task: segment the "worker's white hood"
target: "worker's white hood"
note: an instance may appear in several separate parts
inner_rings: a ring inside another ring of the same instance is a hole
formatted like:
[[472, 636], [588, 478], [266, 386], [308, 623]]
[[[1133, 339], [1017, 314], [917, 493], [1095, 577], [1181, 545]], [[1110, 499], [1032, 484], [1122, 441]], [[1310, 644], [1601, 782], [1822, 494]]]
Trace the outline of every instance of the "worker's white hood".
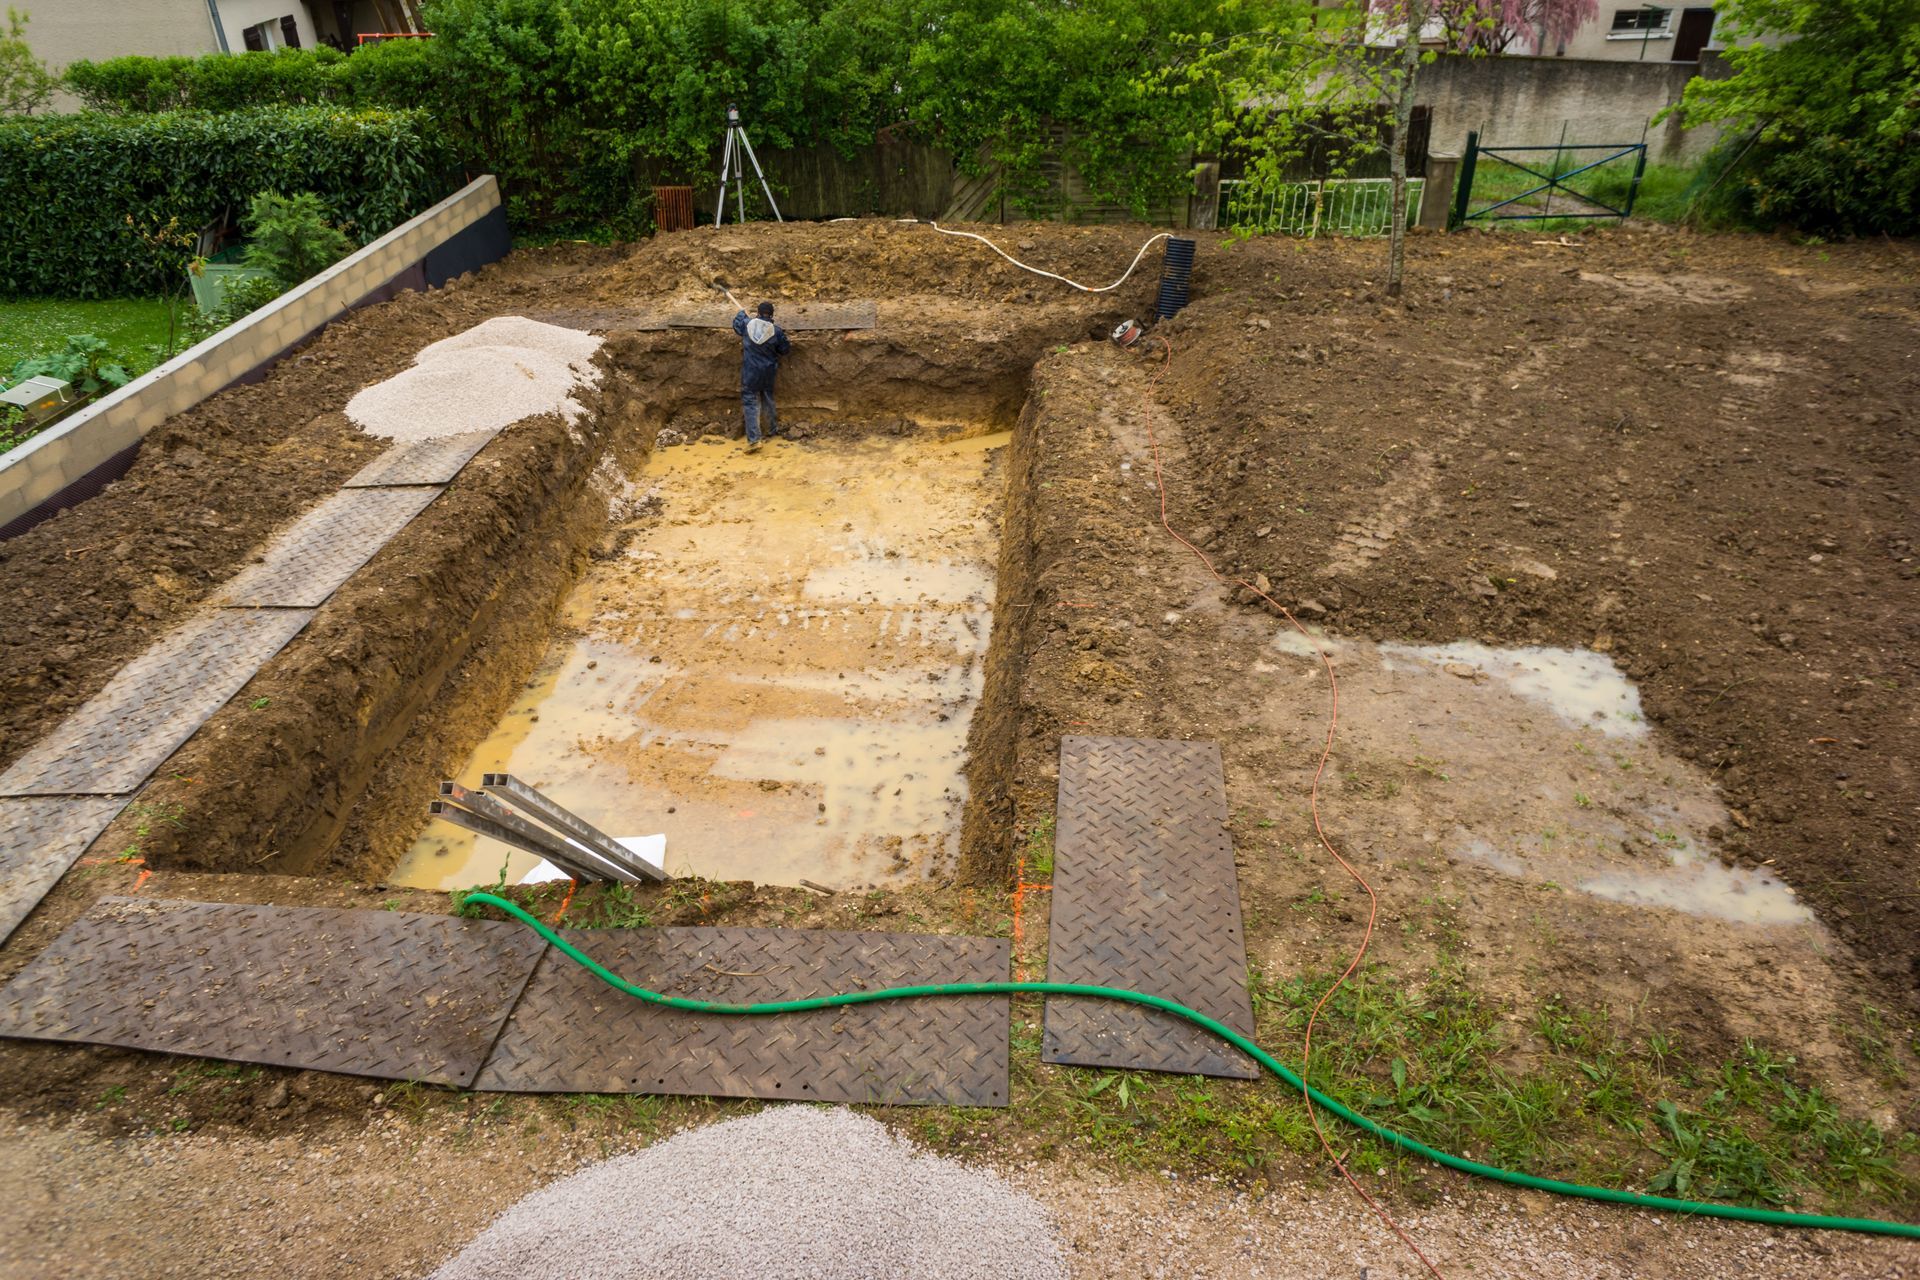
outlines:
[[767, 319], [755, 317], [748, 322], [746, 329], [747, 338], [757, 344], [766, 342], [772, 338], [776, 331], [774, 323]]

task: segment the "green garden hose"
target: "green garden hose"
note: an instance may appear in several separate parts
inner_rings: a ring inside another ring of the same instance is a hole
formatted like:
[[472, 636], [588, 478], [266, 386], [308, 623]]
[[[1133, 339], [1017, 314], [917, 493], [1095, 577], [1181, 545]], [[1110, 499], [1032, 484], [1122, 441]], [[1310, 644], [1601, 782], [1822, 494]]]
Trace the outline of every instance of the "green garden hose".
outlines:
[[1417, 1140], [1387, 1128], [1312, 1087], [1246, 1036], [1199, 1012], [1162, 997], [1123, 989], [1067, 983], [1024, 981], [931, 984], [746, 1005], [725, 1004], [671, 996], [637, 986], [605, 968], [517, 904], [490, 893], [476, 892], [465, 895], [464, 903], [497, 907], [535, 930], [564, 955], [616, 990], [655, 1005], [693, 1012], [736, 1015], [772, 1015], [892, 1000], [941, 996], [1030, 994], [1098, 998], [1155, 1008], [1189, 1021], [1241, 1050], [1290, 1087], [1308, 1095], [1316, 1105], [1376, 1137], [1413, 1154], [1461, 1172], [1517, 1186], [1574, 1197], [1665, 1211], [1786, 1227], [1830, 1229], [1920, 1239], [1920, 1225], [1868, 1219], [1798, 1213], [1725, 1204], [1690, 1201], [1548, 1179], [1480, 1163], [1430, 1148]]

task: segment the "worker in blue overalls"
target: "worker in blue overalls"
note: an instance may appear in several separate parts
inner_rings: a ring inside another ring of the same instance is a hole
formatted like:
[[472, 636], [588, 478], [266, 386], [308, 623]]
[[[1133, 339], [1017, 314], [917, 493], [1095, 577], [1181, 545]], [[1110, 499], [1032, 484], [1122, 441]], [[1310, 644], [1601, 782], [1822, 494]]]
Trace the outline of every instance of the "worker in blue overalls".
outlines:
[[763, 300], [757, 307], [757, 315], [751, 320], [743, 307], [734, 318], [733, 327], [742, 340], [741, 392], [748, 453], [757, 452], [762, 440], [762, 425], [767, 439], [777, 435], [777, 420], [773, 393], [779, 360], [791, 352], [791, 344], [784, 331], [773, 322], [774, 305]]

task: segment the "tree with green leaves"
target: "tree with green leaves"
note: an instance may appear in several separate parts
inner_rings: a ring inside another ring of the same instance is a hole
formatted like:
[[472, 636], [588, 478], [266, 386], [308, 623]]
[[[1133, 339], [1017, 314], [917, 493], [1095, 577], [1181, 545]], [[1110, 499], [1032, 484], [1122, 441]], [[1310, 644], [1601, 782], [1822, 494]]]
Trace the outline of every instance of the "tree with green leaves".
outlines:
[[326, 207], [317, 194], [304, 191], [286, 197], [272, 191], [254, 195], [242, 223], [248, 238], [243, 260], [248, 267], [264, 272], [283, 290], [296, 286], [352, 252], [354, 243], [328, 220]]
[[1206, 139], [1215, 110], [1214, 84], [1184, 70], [1223, 40], [1245, 32], [1258, 7], [1238, 3], [1194, 4], [1187, 0], [1085, 0], [1079, 3], [1032, 3], [1027, 0], [910, 0], [917, 12], [904, 81], [910, 119], [924, 135], [950, 148], [964, 172], [997, 170], [1005, 196], [1024, 213], [1042, 216], [1061, 212], [1047, 166], [1056, 159], [1074, 167], [1092, 200], [1125, 206], [1138, 216], [1190, 192], [1193, 148]]
[[1385, 289], [1387, 297], [1398, 298], [1403, 291], [1405, 244], [1408, 208], [1406, 155], [1418, 69], [1423, 59], [1419, 40], [1429, 14], [1428, 0], [1400, 0], [1397, 16], [1401, 30], [1401, 42], [1393, 73], [1382, 78], [1392, 95], [1393, 111], [1389, 143], [1391, 194], [1389, 261]]
[[8, 7], [4, 32], [0, 32], [0, 115], [25, 115], [47, 106], [58, 83], [40, 58], [33, 54], [25, 39], [25, 30], [28, 20], [27, 13]]
[[[1305, 0], [1221, 0], [1217, 10], [1236, 19], [1235, 26], [1188, 41], [1182, 58], [1159, 74], [1170, 86], [1203, 96], [1212, 104], [1204, 131], [1191, 139], [1197, 151], [1236, 158], [1244, 164], [1244, 191], [1255, 200], [1269, 199], [1296, 181], [1299, 166], [1311, 160], [1316, 176], [1339, 178], [1361, 157], [1387, 150], [1393, 197], [1386, 293], [1398, 297], [1402, 284], [1407, 201], [1405, 153], [1418, 66], [1433, 55], [1421, 49], [1419, 34], [1429, 14], [1429, 0], [1355, 0], [1324, 6]], [[1381, 47], [1397, 39], [1395, 50]]]
[[1724, 0], [1717, 6], [1730, 46], [1721, 54], [1734, 70], [1728, 79], [1692, 79], [1675, 109], [1687, 126], [1715, 123], [1728, 127], [1718, 191], [1735, 202], [1739, 215], [1763, 225], [1784, 224], [1823, 234], [1911, 234], [1920, 229], [1920, 0]]
[[1293, 178], [1293, 167], [1312, 152], [1330, 174], [1344, 173], [1355, 152], [1338, 144], [1367, 133], [1368, 116], [1381, 100], [1378, 72], [1365, 59], [1366, 6], [1359, 2], [1323, 8], [1307, 0], [1221, 0], [1216, 11], [1234, 22], [1176, 40], [1177, 56], [1155, 75], [1169, 92], [1194, 96], [1208, 108], [1198, 128], [1185, 139], [1197, 152], [1239, 161], [1250, 193], [1270, 193]]

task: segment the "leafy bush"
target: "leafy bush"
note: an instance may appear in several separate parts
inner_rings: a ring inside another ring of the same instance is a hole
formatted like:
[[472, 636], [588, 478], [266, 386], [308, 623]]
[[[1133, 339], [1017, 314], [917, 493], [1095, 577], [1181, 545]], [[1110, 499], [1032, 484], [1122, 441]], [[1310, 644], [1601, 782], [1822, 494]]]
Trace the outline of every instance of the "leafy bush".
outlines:
[[24, 410], [12, 405], [0, 405], [0, 455], [7, 453], [37, 434], [37, 428], [31, 429], [26, 425]]
[[63, 85], [90, 109], [114, 112], [156, 112], [180, 109], [188, 105], [188, 82], [196, 60], [190, 57], [130, 55], [98, 63], [82, 60], [68, 66], [62, 76]]
[[177, 255], [156, 228], [197, 228], [242, 210], [259, 191], [313, 191], [332, 223], [361, 243], [393, 227], [443, 194], [447, 152], [417, 113], [305, 107], [256, 109], [218, 114], [179, 112], [123, 117], [92, 114], [0, 120], [0, 172], [35, 199], [0, 201], [0, 276], [8, 289], [24, 296], [106, 297], [149, 292], [177, 275]]
[[1143, 209], [1187, 189], [1186, 146], [1217, 104], [1187, 85], [1151, 74], [1177, 53], [1247, 27], [1280, 0], [1192, 4], [1184, 0], [1079, 0], [1072, 4], [1003, 0], [768, 0], [745, 7], [729, 0], [426, 0], [425, 16], [435, 38], [384, 42], [344, 56], [324, 49], [169, 59], [123, 58], [68, 68], [67, 85], [95, 108], [128, 111], [313, 103], [424, 110], [453, 154], [500, 175], [513, 219], [523, 225], [611, 221], [623, 230], [645, 223], [647, 184], [703, 179], [715, 172], [728, 102], [739, 103], [759, 149], [829, 145], [848, 157], [880, 136], [908, 132], [946, 145], [973, 171], [999, 164], [1015, 199], [1037, 213], [1046, 203], [1045, 161], [1065, 150], [1096, 199]]
[[188, 109], [222, 111], [273, 105], [314, 105], [351, 101], [354, 92], [343, 53], [326, 47], [183, 57], [124, 56], [99, 62], [81, 61], [69, 65], [63, 74], [65, 86], [92, 109], [117, 112], [155, 112]]
[[1123, 204], [1143, 215], [1148, 205], [1189, 189], [1186, 137], [1202, 128], [1213, 105], [1204, 95], [1170, 91], [1153, 76], [1181, 39], [1216, 39], [1245, 21], [1226, 6], [1197, 5], [1180, 0], [1096, 0], [1080, 5], [1025, 5], [998, 0], [951, 0], [939, 24], [916, 36], [905, 73], [910, 116], [923, 132], [944, 139], [968, 172], [1000, 164], [1015, 203], [1031, 214], [1048, 214], [1046, 162], [1058, 154], [1076, 165], [1094, 200]]
[[243, 224], [250, 238], [243, 259], [247, 266], [268, 272], [280, 291], [295, 286], [352, 252], [352, 241], [327, 221], [324, 207], [317, 195], [307, 191], [284, 197], [268, 191], [254, 196]]
[[359, 106], [437, 109], [443, 104], [444, 90], [439, 78], [439, 60], [446, 48], [437, 38], [392, 40], [357, 48], [336, 71], [347, 91], [349, 101]]
[[8, 379], [9, 386], [34, 376], [47, 376], [67, 381], [76, 394], [92, 395], [125, 385], [132, 377], [124, 362], [110, 352], [107, 342], [91, 334], [68, 335], [61, 351], [28, 358], [16, 364]]
[[1677, 110], [1685, 124], [1722, 123], [1733, 129], [1713, 163], [1726, 168], [1725, 190], [1750, 220], [1769, 226], [1783, 223], [1825, 234], [1910, 234], [1920, 229], [1920, 26], [1912, 0], [1862, 0], [1842, 5], [1809, 0], [1724, 0], [1720, 7], [1729, 31], [1739, 38], [1765, 34], [1778, 38], [1774, 44], [1736, 44], [1722, 54], [1735, 72], [1723, 80], [1692, 79]]

